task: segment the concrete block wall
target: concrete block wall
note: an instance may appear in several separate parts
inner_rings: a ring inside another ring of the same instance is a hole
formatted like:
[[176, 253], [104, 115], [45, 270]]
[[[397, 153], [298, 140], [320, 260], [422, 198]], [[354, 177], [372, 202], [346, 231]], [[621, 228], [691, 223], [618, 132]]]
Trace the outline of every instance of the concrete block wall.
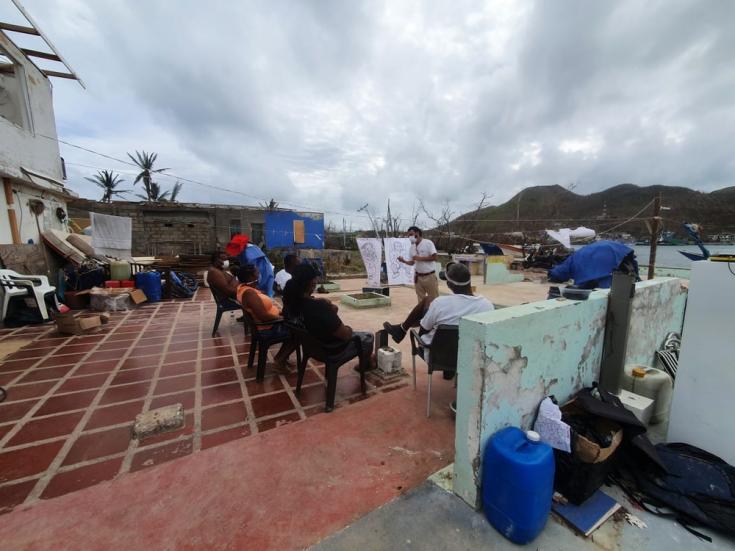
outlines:
[[[517, 426], [527, 430], [533, 424], [539, 402], [548, 395], [554, 395], [559, 402], [567, 401], [580, 389], [598, 380], [603, 351], [609, 291], [594, 291], [586, 301], [550, 300], [511, 307], [461, 319], [459, 342], [454, 492], [472, 506], [480, 507], [479, 490], [481, 482], [482, 453], [488, 440], [497, 430], [509, 426]], [[653, 354], [666, 331], [682, 329], [686, 292], [678, 280], [668, 279], [639, 283], [634, 301], [626, 363], [641, 362]]]
[[217, 249], [223, 249], [230, 239], [232, 225], [235, 220], [242, 232], [252, 235], [253, 224], [264, 224], [264, 210], [250, 207], [172, 203], [158, 203], [154, 204], [127, 202], [102, 203], [85, 199], [76, 199], [69, 202], [69, 212], [71, 217], [77, 219], [89, 218], [89, 213], [94, 212], [132, 218], [132, 252], [134, 256], [193, 254], [208, 254]]

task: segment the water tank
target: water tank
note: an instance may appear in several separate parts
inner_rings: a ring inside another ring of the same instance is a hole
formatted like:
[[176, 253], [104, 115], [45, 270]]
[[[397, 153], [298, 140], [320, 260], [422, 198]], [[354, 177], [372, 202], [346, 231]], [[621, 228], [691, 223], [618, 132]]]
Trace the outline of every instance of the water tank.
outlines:
[[147, 302], [156, 302], [161, 300], [162, 290], [162, 284], [161, 273], [154, 271], [147, 272], [140, 272], [135, 275], [135, 287], [143, 291], [147, 298]]
[[482, 496], [484, 512], [489, 522], [502, 534], [514, 543], [525, 544], [535, 539], [544, 528], [551, 509], [554, 477], [554, 456], [551, 447], [540, 441], [539, 434], [532, 431], [525, 432], [516, 427], [509, 427], [496, 432], [486, 446], [482, 466]]
[[631, 392], [654, 400], [654, 409], [650, 422], [655, 425], [668, 419], [673, 389], [673, 382], [670, 376], [664, 371], [651, 367], [639, 365], [626, 365], [623, 373], [622, 388]]

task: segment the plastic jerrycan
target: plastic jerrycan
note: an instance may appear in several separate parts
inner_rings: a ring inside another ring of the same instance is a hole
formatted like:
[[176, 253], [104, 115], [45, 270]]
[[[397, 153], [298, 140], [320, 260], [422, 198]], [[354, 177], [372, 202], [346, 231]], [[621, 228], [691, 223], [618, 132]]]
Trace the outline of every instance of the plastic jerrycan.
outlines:
[[515, 427], [508, 427], [495, 433], [486, 446], [482, 468], [482, 497], [484, 513], [489, 522], [502, 534], [511, 541], [518, 544], [526, 544], [535, 539], [543, 529], [550, 513], [552, 503], [555, 462], [552, 448], [541, 441], [538, 433], [531, 431], [525, 432]]

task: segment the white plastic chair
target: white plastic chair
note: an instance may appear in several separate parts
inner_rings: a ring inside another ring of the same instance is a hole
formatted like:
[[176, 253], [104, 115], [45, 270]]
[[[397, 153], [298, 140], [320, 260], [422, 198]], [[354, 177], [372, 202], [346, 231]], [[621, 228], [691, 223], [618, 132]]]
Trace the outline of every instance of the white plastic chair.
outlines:
[[50, 319], [49, 313], [45, 301], [45, 296], [50, 293], [54, 295], [54, 300], [58, 308], [58, 302], [55, 295], [56, 288], [49, 284], [47, 276], [24, 275], [8, 269], [0, 269], [0, 279], [19, 285], [11, 287], [2, 286], [3, 293], [2, 314], [0, 320], [4, 320], [7, 314], [11, 298], [29, 296], [29, 291], [32, 291], [42, 317], [44, 321]]

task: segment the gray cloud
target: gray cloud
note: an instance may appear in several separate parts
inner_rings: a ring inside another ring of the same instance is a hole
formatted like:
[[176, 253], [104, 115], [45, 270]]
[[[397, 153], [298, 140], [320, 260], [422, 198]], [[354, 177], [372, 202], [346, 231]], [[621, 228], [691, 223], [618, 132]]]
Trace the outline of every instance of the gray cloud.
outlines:
[[[89, 84], [87, 92], [69, 82], [55, 82], [55, 109], [61, 138], [119, 157], [135, 149], [157, 151], [161, 163], [178, 174], [255, 196], [352, 216], [366, 202], [382, 210], [387, 196], [406, 218], [418, 197], [435, 207], [448, 198], [465, 208], [487, 191], [500, 203], [527, 185], [579, 183], [578, 192], [589, 193], [623, 182], [682, 185], [708, 190], [734, 184], [735, 165], [729, 144], [735, 113], [730, 96], [735, 84], [735, 36], [731, 31], [735, 5], [727, 0], [646, 2], [529, 1], [467, 2], [264, 2], [123, 2], [26, 0], [27, 7]], [[77, 150], [62, 147], [70, 168], [70, 186], [83, 194], [97, 194], [83, 178], [95, 170], [78, 164], [130, 170]], [[182, 199], [215, 202], [254, 202], [245, 197], [185, 184]]]

